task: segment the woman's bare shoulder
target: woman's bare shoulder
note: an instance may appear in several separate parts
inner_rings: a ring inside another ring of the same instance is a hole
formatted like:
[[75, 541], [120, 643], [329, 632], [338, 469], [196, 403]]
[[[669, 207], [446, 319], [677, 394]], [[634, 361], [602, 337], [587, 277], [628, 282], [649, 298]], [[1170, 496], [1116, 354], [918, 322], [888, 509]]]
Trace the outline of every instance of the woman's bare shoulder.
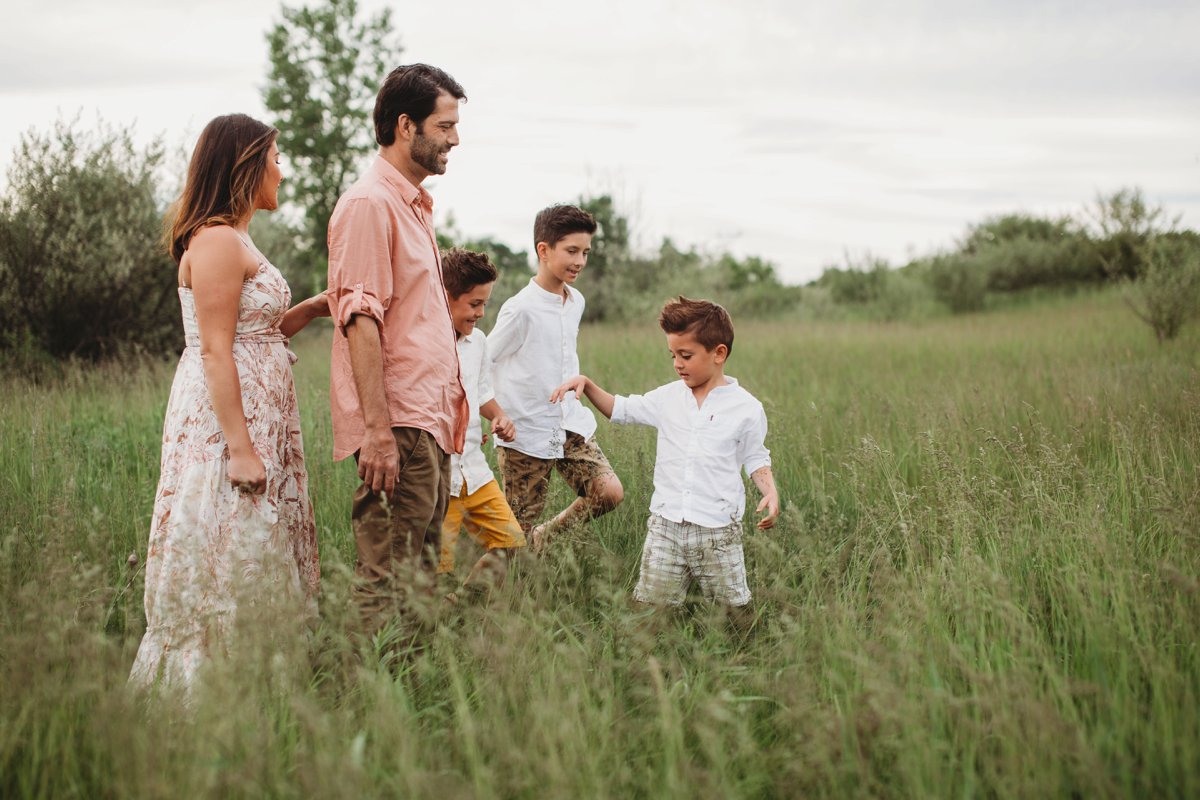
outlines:
[[188, 272], [193, 276], [198, 272], [216, 271], [222, 274], [229, 274], [240, 272], [244, 278], [252, 274], [258, 267], [257, 261], [246, 245], [240, 234], [229, 225], [212, 225], [199, 229], [192, 237], [184, 255], [187, 261]]

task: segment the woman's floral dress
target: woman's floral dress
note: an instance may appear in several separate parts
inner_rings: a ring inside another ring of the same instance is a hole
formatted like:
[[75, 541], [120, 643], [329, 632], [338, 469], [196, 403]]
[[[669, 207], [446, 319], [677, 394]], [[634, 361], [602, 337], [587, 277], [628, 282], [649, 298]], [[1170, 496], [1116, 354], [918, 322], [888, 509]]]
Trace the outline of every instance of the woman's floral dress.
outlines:
[[260, 613], [267, 609], [284, 609], [298, 636], [303, 636], [303, 622], [315, 615], [319, 573], [314, 519], [308, 492], [299, 418], [291, 365], [295, 358], [278, 326], [292, 299], [286, 281], [275, 267], [262, 260], [255, 276], [243, 282], [233, 352], [240, 379], [242, 403], [251, 441], [267, 472], [266, 492], [259, 495], [234, 490], [227, 476], [229, 453], [210, 398], [201, 361], [195, 303], [190, 288], [179, 288], [187, 346], [180, 359], [166, 412], [162, 442], [161, 473], [155, 501], [146, 562], [145, 609], [148, 624], [129, 678], [131, 683], [145, 687], [159, 683], [192, 688], [199, 668], [214, 656], [227, 655], [234, 630], [256, 618], [262, 625], [280, 621]]

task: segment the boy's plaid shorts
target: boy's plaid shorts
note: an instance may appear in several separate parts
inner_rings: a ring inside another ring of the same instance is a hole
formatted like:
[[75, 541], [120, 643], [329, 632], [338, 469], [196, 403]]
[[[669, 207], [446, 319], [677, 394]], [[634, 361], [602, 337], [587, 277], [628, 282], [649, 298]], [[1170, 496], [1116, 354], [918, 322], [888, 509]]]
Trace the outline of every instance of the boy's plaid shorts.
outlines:
[[643, 550], [639, 580], [634, 592], [635, 601], [676, 606], [682, 604], [692, 579], [697, 581], [706, 599], [734, 606], [747, 605], [752, 597], [747, 584], [742, 541], [743, 533], [740, 521], [718, 528], [710, 528], [687, 522], [678, 523], [652, 513], [649, 518], [647, 535]]

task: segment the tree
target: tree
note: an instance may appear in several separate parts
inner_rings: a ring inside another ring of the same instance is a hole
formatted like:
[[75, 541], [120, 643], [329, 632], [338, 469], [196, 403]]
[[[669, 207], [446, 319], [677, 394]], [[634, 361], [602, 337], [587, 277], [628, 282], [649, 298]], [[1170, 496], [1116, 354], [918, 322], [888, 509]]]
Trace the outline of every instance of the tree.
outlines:
[[599, 321], [616, 317], [622, 300], [619, 294], [618, 282], [631, 267], [631, 233], [628, 218], [618, 212], [614, 199], [610, 194], [590, 197], [581, 197], [578, 202], [579, 207], [590, 213], [596, 220], [598, 228], [592, 242], [587, 268], [584, 272], [584, 291], [586, 298], [584, 321]]
[[1147, 203], [1140, 188], [1124, 188], [1108, 196], [1098, 196], [1089, 214], [1100, 235], [1097, 244], [1100, 258], [1111, 278], [1136, 279], [1140, 274], [1148, 241], [1157, 233], [1174, 228], [1174, 222], [1166, 218], [1165, 209]]
[[[378, 85], [402, 52], [393, 32], [390, 8], [360, 21], [358, 0], [326, 0], [318, 5], [281, 9], [282, 19], [267, 35], [271, 64], [263, 103], [275, 115], [274, 124], [280, 129], [279, 148], [292, 169], [283, 184], [286, 198], [303, 209], [309, 246], [322, 262], [328, 258], [326, 227], [337, 200], [356, 172], [359, 161], [373, 148], [371, 113]], [[323, 270], [324, 262], [311, 266], [315, 270]]]
[[1136, 316], [1151, 327], [1160, 343], [1176, 338], [1183, 324], [1200, 313], [1200, 235], [1190, 231], [1160, 233], [1149, 238], [1141, 248], [1138, 255], [1140, 277], [1128, 285], [1125, 292], [1126, 301]]
[[164, 151], [159, 140], [140, 150], [133, 142], [130, 131], [101, 125], [97, 132], [79, 132], [78, 120], [59, 121], [50, 133], [26, 132], [14, 153], [0, 207], [0, 350], [16, 361], [37, 353], [94, 360], [131, 351], [167, 352], [182, 343], [176, 269], [160, 242], [163, 217], [154, 176]]

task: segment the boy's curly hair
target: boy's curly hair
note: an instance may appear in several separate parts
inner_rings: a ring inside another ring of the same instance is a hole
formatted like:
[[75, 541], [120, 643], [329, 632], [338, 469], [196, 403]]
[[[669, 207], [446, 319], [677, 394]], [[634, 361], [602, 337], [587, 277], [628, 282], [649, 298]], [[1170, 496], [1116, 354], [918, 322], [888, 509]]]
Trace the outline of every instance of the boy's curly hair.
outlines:
[[659, 317], [659, 325], [664, 332], [670, 334], [691, 333], [702, 346], [711, 351], [721, 344], [726, 345], [728, 353], [732, 352], [734, 333], [731, 317], [722, 306], [707, 300], [692, 300], [681, 295], [664, 305]]
[[487, 254], [455, 247], [442, 255], [443, 284], [450, 298], [457, 298], [479, 285], [495, 282], [498, 277], [498, 271], [491, 262]]

